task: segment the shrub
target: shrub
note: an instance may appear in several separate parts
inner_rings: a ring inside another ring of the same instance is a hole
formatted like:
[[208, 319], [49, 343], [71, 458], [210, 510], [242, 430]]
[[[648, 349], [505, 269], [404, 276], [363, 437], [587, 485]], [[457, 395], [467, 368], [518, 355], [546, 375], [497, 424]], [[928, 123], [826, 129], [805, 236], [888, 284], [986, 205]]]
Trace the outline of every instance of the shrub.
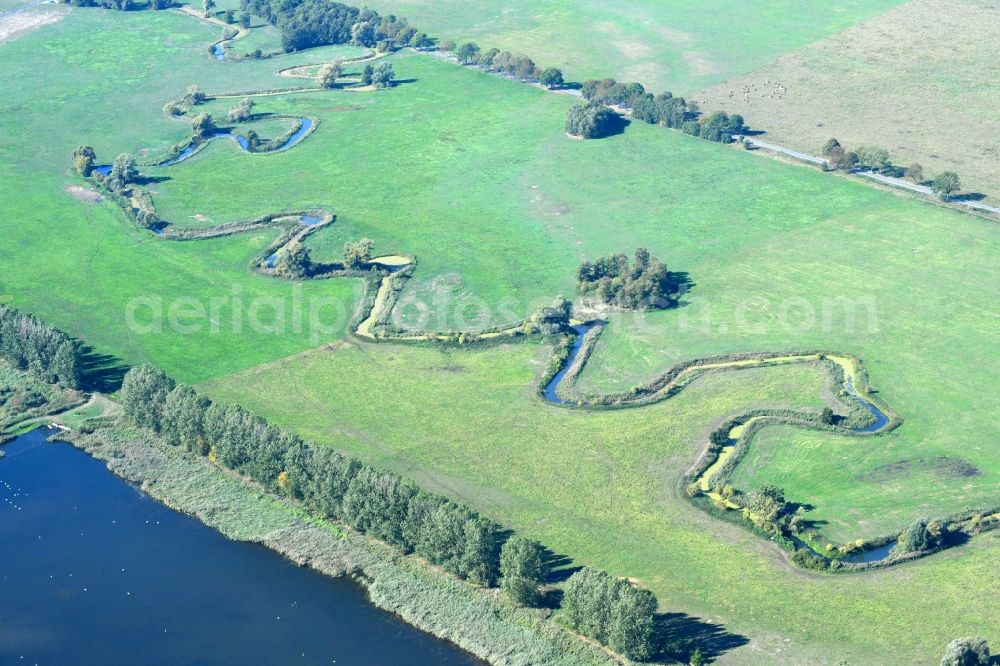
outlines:
[[986, 639], [981, 637], [967, 637], [953, 640], [948, 645], [945, 653], [940, 662], [940, 666], [988, 666], [990, 662], [990, 651]]
[[584, 105], [575, 105], [568, 110], [566, 122], [566, 133], [588, 139], [598, 138], [610, 134], [618, 119], [617, 114], [601, 103], [593, 102]]

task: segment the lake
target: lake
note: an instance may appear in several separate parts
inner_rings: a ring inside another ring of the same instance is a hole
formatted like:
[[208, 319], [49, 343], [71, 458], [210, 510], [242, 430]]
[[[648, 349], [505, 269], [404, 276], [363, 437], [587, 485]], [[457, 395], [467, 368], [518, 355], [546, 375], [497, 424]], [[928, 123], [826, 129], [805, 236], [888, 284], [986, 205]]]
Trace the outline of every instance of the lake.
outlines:
[[193, 518], [169, 510], [110, 473], [102, 463], [67, 444], [48, 444], [45, 429], [27, 433], [1, 448], [7, 453], [0, 461], [0, 664], [172, 664], [424, 664], [467, 665], [483, 663], [452, 645], [420, 631], [369, 604], [363, 589], [351, 580], [330, 578], [293, 564], [261, 545], [230, 541]]

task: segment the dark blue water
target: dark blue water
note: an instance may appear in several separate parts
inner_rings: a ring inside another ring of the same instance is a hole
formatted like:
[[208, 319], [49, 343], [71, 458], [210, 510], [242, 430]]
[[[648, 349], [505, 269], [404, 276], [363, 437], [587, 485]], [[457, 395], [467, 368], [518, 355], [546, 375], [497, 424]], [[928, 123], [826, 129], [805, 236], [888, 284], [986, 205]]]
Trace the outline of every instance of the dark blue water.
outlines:
[[892, 541], [884, 545], [870, 550], [849, 555], [842, 558], [844, 562], [855, 563], [867, 563], [879, 561], [885, 559], [895, 545], [897, 541]]
[[853, 432], [862, 433], [869, 433], [878, 431], [885, 426], [889, 422], [889, 418], [875, 405], [862, 399], [862, 403], [875, 418], [873, 423], [865, 427], [852, 429]]
[[225, 53], [224, 42], [217, 42], [213, 47], [213, 55], [216, 60], [225, 60]]
[[142, 664], [200, 665], [205, 664], [423, 664], [466, 665], [480, 663], [449, 644], [421, 632], [369, 604], [362, 589], [351, 581], [330, 578], [294, 565], [262, 546], [229, 541], [194, 519], [168, 510], [109, 473], [101, 463], [68, 445], [45, 443], [45, 431], [31, 432], [3, 447], [8, 455], [0, 460], [0, 664], [64, 664], [104, 666]]
[[590, 323], [573, 327], [578, 335], [571, 347], [567, 358], [563, 365], [544, 388], [543, 394], [546, 400], [556, 404], [564, 404], [564, 401], [557, 395], [556, 390], [559, 384], [562, 380], [578, 355], [583, 343], [584, 338], [587, 332], [597, 325], [596, 323]]

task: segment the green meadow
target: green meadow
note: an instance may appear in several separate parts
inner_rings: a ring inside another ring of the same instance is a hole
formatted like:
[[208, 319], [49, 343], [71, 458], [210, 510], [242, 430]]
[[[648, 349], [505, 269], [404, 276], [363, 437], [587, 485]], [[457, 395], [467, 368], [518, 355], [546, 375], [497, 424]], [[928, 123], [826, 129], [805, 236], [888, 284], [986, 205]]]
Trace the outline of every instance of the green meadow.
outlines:
[[840, 31], [900, 4], [900, 0], [829, 2], [819, 0], [752, 3], [724, 0], [692, 3], [681, 0], [626, 0], [612, 3], [589, 0], [554, 0], [544, 3], [522, 0], [501, 3], [455, 0], [379, 0], [372, 5], [377, 10], [407, 17], [412, 25], [440, 38], [458, 41], [474, 40], [485, 48], [493, 47], [527, 54], [540, 65], [561, 67], [572, 80], [606, 77], [638, 81], [651, 88], [688, 94], [758, 67], [787, 52]]
[[[995, 576], [1000, 554], [995, 534], [909, 564], [855, 576], [810, 575], [794, 568], [776, 546], [694, 507], [683, 495], [684, 476], [720, 420], [757, 406], [820, 409], [833, 398], [827, 377], [810, 365], [710, 374], [660, 405], [617, 411], [566, 410], [538, 400], [534, 386], [552, 352], [549, 344], [531, 341], [479, 350], [358, 343], [346, 335], [348, 320], [364, 293], [361, 280], [341, 279], [294, 283], [253, 273], [247, 266], [279, 232], [266, 230], [207, 241], [164, 241], [134, 227], [112, 204], [84, 201], [86, 182], [70, 174], [70, 155], [77, 144], [92, 143], [102, 164], [125, 150], [151, 160], [189, 136], [187, 124], [166, 118], [160, 109], [195, 83], [208, 92], [259, 91], [311, 84], [274, 74], [280, 68], [360, 55], [360, 48], [330, 47], [259, 61], [215, 62], [207, 51], [219, 28], [175, 12], [110, 12], [73, 8], [65, 19], [0, 47], [0, 178], [16, 195], [0, 197], [0, 294], [9, 302], [129, 363], [148, 362], [302, 433], [453, 496], [582, 563], [639, 579], [657, 592], [665, 610], [717, 622], [748, 641], [723, 656], [729, 663], [838, 663], [929, 663], [955, 635], [984, 634], [996, 643]], [[336, 259], [346, 241], [370, 237], [377, 252], [416, 255], [418, 265], [399, 302], [400, 323], [433, 330], [471, 329], [517, 321], [558, 294], [573, 295], [575, 269], [582, 260], [644, 246], [695, 283], [677, 310], [633, 315], [601, 313], [610, 321], [580, 379], [585, 390], [624, 390], [683, 360], [727, 352], [829, 349], [861, 356], [877, 394], [904, 419], [899, 430], [865, 439], [776, 428], [763, 431], [734, 477], [741, 489], [776, 482], [837, 540], [886, 535], [919, 518], [996, 504], [1000, 458], [990, 440], [996, 403], [996, 226], [981, 219], [638, 122], [602, 141], [571, 141], [562, 128], [571, 99], [409, 52], [391, 56], [398, 85], [383, 91], [332, 90], [257, 97], [254, 112], [313, 117], [317, 130], [288, 152], [253, 156], [221, 138], [178, 166], [141, 169], [160, 215], [177, 226], [204, 226], [280, 211], [325, 208], [338, 219], [307, 241], [315, 259]], [[799, 30], [770, 27], [789, 47], [877, 11], [871, 4], [833, 15], [817, 3]], [[150, 331], [149, 304], [127, 317], [136, 301], [220, 306], [215, 312]], [[322, 331], [295, 325], [292, 298], [337, 304]], [[264, 303], [256, 328], [244, 322], [249, 303]], [[282, 132], [284, 120], [262, 120], [261, 135]], [[744, 21], [738, 39], [766, 41]], [[236, 99], [207, 104], [218, 116]], [[728, 41], [704, 25], [705, 40]]]

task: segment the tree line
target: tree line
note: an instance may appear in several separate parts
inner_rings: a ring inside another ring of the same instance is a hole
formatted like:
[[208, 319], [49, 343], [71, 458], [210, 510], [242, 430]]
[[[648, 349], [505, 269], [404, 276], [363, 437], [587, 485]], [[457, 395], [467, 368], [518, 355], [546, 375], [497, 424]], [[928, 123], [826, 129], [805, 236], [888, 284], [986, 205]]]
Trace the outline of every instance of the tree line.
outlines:
[[892, 164], [889, 153], [886, 149], [875, 146], [861, 146], [849, 151], [835, 138], [829, 138], [822, 148], [822, 155], [828, 159], [824, 169], [849, 172], [855, 170], [866, 170], [895, 177], [903, 177], [917, 184], [926, 184], [942, 201], [947, 201], [961, 189], [961, 182], [957, 173], [950, 171], [941, 172], [926, 182], [922, 165], [914, 161], [902, 169]]
[[581, 294], [591, 294], [604, 303], [628, 309], [646, 310], [667, 308], [677, 305], [677, 295], [687, 284], [687, 279], [683, 274], [672, 272], [657, 258], [644, 248], [637, 248], [632, 264], [624, 254], [617, 254], [601, 257], [592, 262], [584, 262], [577, 270], [578, 288]]
[[[168, 442], [249, 477], [270, 490], [298, 501], [314, 515], [343, 522], [353, 529], [390, 544], [406, 554], [415, 554], [456, 576], [484, 587], [498, 586], [513, 603], [528, 606], [538, 605], [542, 598], [540, 587], [547, 573], [541, 544], [518, 535], [511, 535], [498, 524], [445, 497], [424, 491], [396, 474], [371, 467], [327, 447], [315, 445], [277, 427], [237, 405], [214, 402], [191, 387], [176, 384], [159, 369], [146, 365], [129, 369], [119, 395], [125, 417], [138, 426], [151, 429]], [[596, 569], [585, 569], [570, 577], [563, 602], [569, 626], [633, 658], [646, 658], [653, 653], [652, 621], [657, 605], [655, 596]], [[607, 610], [594, 600], [607, 600]]]
[[445, 51], [452, 51], [460, 63], [477, 67], [485, 71], [505, 75], [521, 81], [537, 82], [551, 89], [564, 85], [563, 75], [560, 69], [552, 67], [543, 69], [537, 66], [531, 58], [523, 54], [517, 54], [493, 48], [483, 50], [474, 42], [466, 42], [456, 47], [453, 42], [443, 42], [438, 49]]
[[241, 11], [255, 14], [280, 30], [283, 49], [287, 52], [324, 45], [349, 43], [376, 49], [383, 52], [406, 46], [423, 47], [431, 44], [427, 35], [409, 26], [406, 20], [392, 15], [382, 16], [368, 8], [362, 9], [341, 3], [324, 0], [241, 0]]
[[0, 354], [15, 366], [30, 373], [43, 381], [69, 388], [79, 388], [81, 379], [80, 360], [81, 352], [77, 343], [59, 330], [39, 321], [31, 315], [23, 314], [12, 308], [0, 305]]
[[644, 86], [639, 82], [623, 83], [611, 78], [600, 80], [587, 80], [582, 84], [581, 94], [588, 102], [630, 110], [633, 118], [649, 123], [680, 130], [690, 135], [721, 143], [733, 142], [733, 136], [741, 134], [746, 130], [743, 117], [738, 114], [730, 115], [720, 111], [703, 117], [696, 104], [687, 102], [683, 97], [676, 97], [668, 91], [655, 95], [645, 90]]

